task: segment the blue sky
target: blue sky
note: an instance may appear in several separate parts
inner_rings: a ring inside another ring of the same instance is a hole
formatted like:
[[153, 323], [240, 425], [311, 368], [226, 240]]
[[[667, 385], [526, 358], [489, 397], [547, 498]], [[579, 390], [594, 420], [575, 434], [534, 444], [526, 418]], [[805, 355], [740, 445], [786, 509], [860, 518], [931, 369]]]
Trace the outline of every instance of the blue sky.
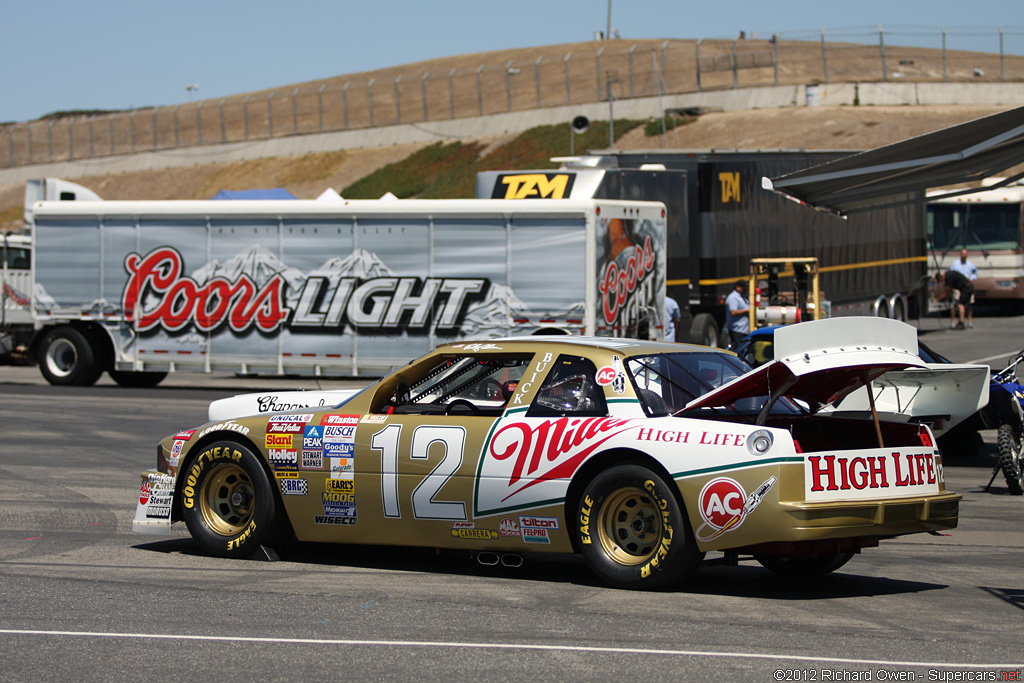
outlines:
[[[72, 109], [117, 109], [188, 102], [188, 84], [198, 84], [195, 99], [212, 98], [456, 54], [589, 40], [607, 25], [608, 0], [0, 0], [4, 31], [0, 46], [0, 121], [29, 121], [51, 112]], [[938, 48], [938, 27], [960, 34], [949, 41], [950, 48], [998, 52], [997, 26], [1004, 26], [1006, 52], [1024, 55], [1024, 19], [1020, 15], [1020, 0], [727, 0], [612, 0], [612, 22], [622, 38], [731, 38], [741, 31], [814, 39], [818, 30], [866, 32], [877, 25], [904, 35], [885, 39], [894, 44], [921, 44], [915, 33], [932, 33], [928, 43]]]

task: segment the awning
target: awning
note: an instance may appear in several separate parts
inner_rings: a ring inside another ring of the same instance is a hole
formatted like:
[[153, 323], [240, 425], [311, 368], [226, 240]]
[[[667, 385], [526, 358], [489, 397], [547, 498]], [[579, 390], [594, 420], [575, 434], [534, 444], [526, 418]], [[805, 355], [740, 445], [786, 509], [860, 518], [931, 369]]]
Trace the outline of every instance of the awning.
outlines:
[[[762, 178], [763, 187], [824, 211], [848, 214], [921, 201], [921, 197], [907, 198], [906, 193], [915, 193], [933, 188], [981, 180], [1024, 162], [1024, 106], [978, 119], [776, 178]], [[945, 197], [992, 189], [1024, 177], [1024, 173], [1019, 173], [999, 184], [982, 188], [951, 191], [940, 196]]]

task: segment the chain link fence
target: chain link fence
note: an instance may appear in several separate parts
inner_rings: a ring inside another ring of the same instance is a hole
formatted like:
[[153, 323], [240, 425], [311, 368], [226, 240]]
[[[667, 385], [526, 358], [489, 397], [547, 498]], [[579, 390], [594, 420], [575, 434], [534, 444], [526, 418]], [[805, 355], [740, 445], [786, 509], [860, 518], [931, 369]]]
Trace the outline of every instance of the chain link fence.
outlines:
[[457, 66], [436, 72], [410, 72], [399, 66], [356, 77], [338, 77], [324, 81], [213, 100], [105, 114], [56, 116], [33, 122], [0, 126], [0, 168], [317, 133], [480, 116], [540, 108], [623, 99], [767, 85], [864, 81], [951, 82], [1004, 82], [1024, 80], [1024, 29], [988, 28], [966, 29], [888, 29], [878, 28], [779, 33], [766, 38], [743, 34], [731, 39], [641, 41], [609, 40], [558, 47], [514, 51], [512, 60], [466, 66], [466, 57]]

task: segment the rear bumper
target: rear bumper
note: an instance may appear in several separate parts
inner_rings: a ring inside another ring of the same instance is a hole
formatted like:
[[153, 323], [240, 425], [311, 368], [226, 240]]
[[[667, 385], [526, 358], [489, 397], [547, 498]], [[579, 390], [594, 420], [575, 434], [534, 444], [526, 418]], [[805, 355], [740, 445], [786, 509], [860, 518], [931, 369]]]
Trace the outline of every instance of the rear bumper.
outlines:
[[962, 497], [957, 493], [946, 492], [935, 495], [897, 499], [833, 502], [780, 502], [779, 507], [788, 520], [787, 540], [808, 540], [857, 536], [891, 536], [953, 528], [958, 524], [959, 502]]

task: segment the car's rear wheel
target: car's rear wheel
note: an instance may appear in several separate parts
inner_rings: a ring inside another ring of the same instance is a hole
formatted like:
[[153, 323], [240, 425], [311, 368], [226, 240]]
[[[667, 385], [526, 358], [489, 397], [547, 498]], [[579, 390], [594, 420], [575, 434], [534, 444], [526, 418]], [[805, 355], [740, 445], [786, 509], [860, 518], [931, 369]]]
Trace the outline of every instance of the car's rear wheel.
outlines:
[[279, 534], [277, 522], [278, 511], [277, 500], [268, 478], [258, 458], [247, 448], [237, 443], [223, 441], [210, 444], [179, 475], [183, 480], [181, 495], [183, 518], [192, 536], [207, 553], [223, 557], [241, 557], [249, 555], [262, 545], [276, 542]]
[[754, 557], [762, 566], [779, 575], [792, 578], [805, 578], [822, 575], [835, 571], [847, 563], [853, 557], [855, 553], [840, 553], [835, 555], [807, 556], [755, 555]]
[[650, 589], [662, 587], [679, 580], [694, 570], [703, 558], [696, 546], [692, 531], [674, 492], [662, 478], [647, 468], [637, 465], [621, 465], [602, 471], [588, 484], [579, 503], [576, 528], [578, 547], [593, 572], [605, 582], [613, 586], [632, 589]]

